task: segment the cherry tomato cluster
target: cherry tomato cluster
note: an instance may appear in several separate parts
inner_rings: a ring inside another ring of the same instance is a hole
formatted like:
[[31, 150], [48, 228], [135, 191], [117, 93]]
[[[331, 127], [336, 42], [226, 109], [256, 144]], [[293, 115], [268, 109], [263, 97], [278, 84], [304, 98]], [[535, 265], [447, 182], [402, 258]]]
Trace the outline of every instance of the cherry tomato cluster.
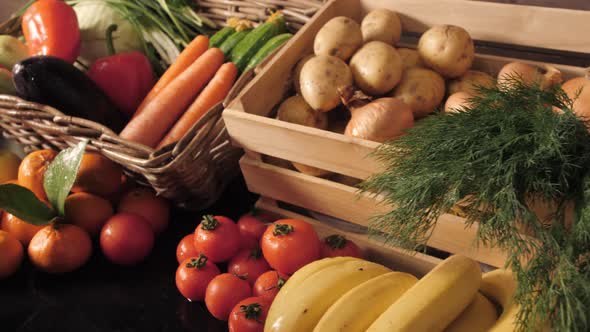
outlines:
[[[361, 257], [361, 252], [357, 245], [340, 235], [331, 235], [320, 241], [313, 227], [305, 221], [290, 219], [275, 220], [267, 215], [249, 213], [241, 217], [237, 223], [224, 216], [204, 216], [194, 233], [186, 235], [178, 244], [176, 255], [179, 265], [176, 272], [176, 284], [180, 293], [190, 301], [204, 301], [210, 313], [219, 320], [228, 320], [229, 332], [262, 332], [267, 313], [276, 295], [292, 274], [307, 264], [324, 257], [347, 256]], [[215, 263], [227, 263], [227, 270], [224, 274]]]

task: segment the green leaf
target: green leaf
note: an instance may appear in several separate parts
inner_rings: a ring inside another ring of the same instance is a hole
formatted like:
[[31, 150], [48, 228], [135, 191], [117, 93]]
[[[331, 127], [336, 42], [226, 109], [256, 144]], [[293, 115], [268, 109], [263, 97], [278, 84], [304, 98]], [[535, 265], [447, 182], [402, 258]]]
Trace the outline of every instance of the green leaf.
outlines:
[[0, 208], [22, 220], [35, 225], [47, 225], [52, 219], [56, 217], [56, 213], [36, 197], [33, 192], [26, 188], [15, 184], [5, 184], [0, 186]]
[[60, 152], [49, 166], [44, 177], [44, 188], [50, 202], [57, 211], [61, 217], [65, 215], [65, 200], [70, 192], [75, 181], [88, 140], [84, 140], [75, 146], [64, 150]]

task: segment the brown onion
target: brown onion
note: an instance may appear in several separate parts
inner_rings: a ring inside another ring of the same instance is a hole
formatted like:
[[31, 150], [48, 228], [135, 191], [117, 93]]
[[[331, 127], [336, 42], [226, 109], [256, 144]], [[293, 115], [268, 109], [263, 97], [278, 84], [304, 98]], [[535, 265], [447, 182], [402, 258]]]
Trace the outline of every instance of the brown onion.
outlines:
[[505, 65], [500, 71], [498, 75], [498, 84], [501, 86], [507, 83], [510, 78], [521, 78], [525, 84], [530, 85], [536, 82], [540, 83], [541, 88], [544, 89], [562, 82], [562, 76], [560, 71], [555, 67], [548, 65], [544, 65], [544, 68], [540, 68], [532, 65], [520, 62], [512, 62]]
[[587, 72], [585, 77], [579, 77], [571, 79], [565, 82], [562, 87], [570, 99], [574, 100], [573, 106], [573, 110], [576, 115], [581, 118], [585, 120], [590, 120], [590, 67]]
[[359, 108], [351, 109], [351, 118], [345, 130], [345, 135], [364, 139], [382, 143], [404, 134], [405, 130], [412, 127], [414, 122], [414, 117], [411, 108], [400, 99], [387, 97], [389, 98], [381, 98], [367, 104]]
[[445, 104], [444, 108], [444, 112], [448, 114], [449, 113], [453, 113], [460, 112], [467, 108], [471, 106], [471, 104], [468, 100], [474, 96], [464, 91], [460, 91], [453, 94], [449, 96]]

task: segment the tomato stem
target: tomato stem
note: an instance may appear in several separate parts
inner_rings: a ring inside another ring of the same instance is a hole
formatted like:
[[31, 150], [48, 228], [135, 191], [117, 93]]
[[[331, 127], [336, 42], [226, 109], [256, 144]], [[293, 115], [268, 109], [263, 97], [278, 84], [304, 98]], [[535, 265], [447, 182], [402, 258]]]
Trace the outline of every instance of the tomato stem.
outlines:
[[259, 318], [262, 313], [262, 306], [258, 303], [251, 303], [253, 304], [245, 305], [241, 305], [240, 308], [240, 312], [245, 314], [245, 319], [255, 320], [258, 322], [260, 322]]
[[287, 280], [281, 277], [280, 276], [278, 272], [277, 273], [277, 283], [273, 286], [264, 290], [268, 291], [273, 289], [277, 289], [279, 290], [283, 287]]
[[186, 262], [186, 267], [189, 268], [195, 268], [200, 269], [207, 265], [206, 264], [208, 260], [208, 257], [201, 253], [198, 258], [191, 258], [191, 261], [187, 263]]
[[293, 232], [294, 232], [294, 228], [292, 225], [284, 224], [276, 224], [274, 230], [273, 229], [273, 234], [274, 236], [287, 235]]
[[262, 256], [262, 252], [260, 248], [255, 248], [250, 251], [249, 259], [250, 258], [252, 258], [256, 260], [260, 259]]
[[211, 215], [205, 215], [201, 223], [201, 226], [203, 230], [214, 230], [218, 227], [219, 223], [217, 219], [213, 218], [215, 217]]
[[327, 237], [324, 240], [327, 245], [333, 249], [340, 249], [344, 248], [347, 242], [346, 238], [344, 236], [335, 234]]

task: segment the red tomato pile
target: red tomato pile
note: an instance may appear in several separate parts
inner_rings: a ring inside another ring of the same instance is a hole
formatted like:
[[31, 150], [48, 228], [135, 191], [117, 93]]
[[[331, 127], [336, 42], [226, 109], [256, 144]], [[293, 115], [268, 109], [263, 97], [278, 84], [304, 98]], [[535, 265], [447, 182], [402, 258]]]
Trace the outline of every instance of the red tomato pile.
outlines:
[[[262, 332], [267, 313], [276, 295], [292, 274], [305, 265], [321, 258], [340, 256], [348, 256], [361, 257], [360, 249], [354, 243], [339, 235], [331, 235], [321, 241], [312, 226], [304, 221], [291, 219], [274, 220], [265, 215], [246, 214], [236, 222], [224, 216], [205, 216], [194, 232], [185, 236], [178, 244], [176, 254], [179, 265], [176, 271], [176, 285], [181, 294], [190, 301], [203, 301], [211, 314], [218, 319], [228, 321], [230, 332]], [[227, 271], [221, 271], [215, 263], [227, 263]]]

